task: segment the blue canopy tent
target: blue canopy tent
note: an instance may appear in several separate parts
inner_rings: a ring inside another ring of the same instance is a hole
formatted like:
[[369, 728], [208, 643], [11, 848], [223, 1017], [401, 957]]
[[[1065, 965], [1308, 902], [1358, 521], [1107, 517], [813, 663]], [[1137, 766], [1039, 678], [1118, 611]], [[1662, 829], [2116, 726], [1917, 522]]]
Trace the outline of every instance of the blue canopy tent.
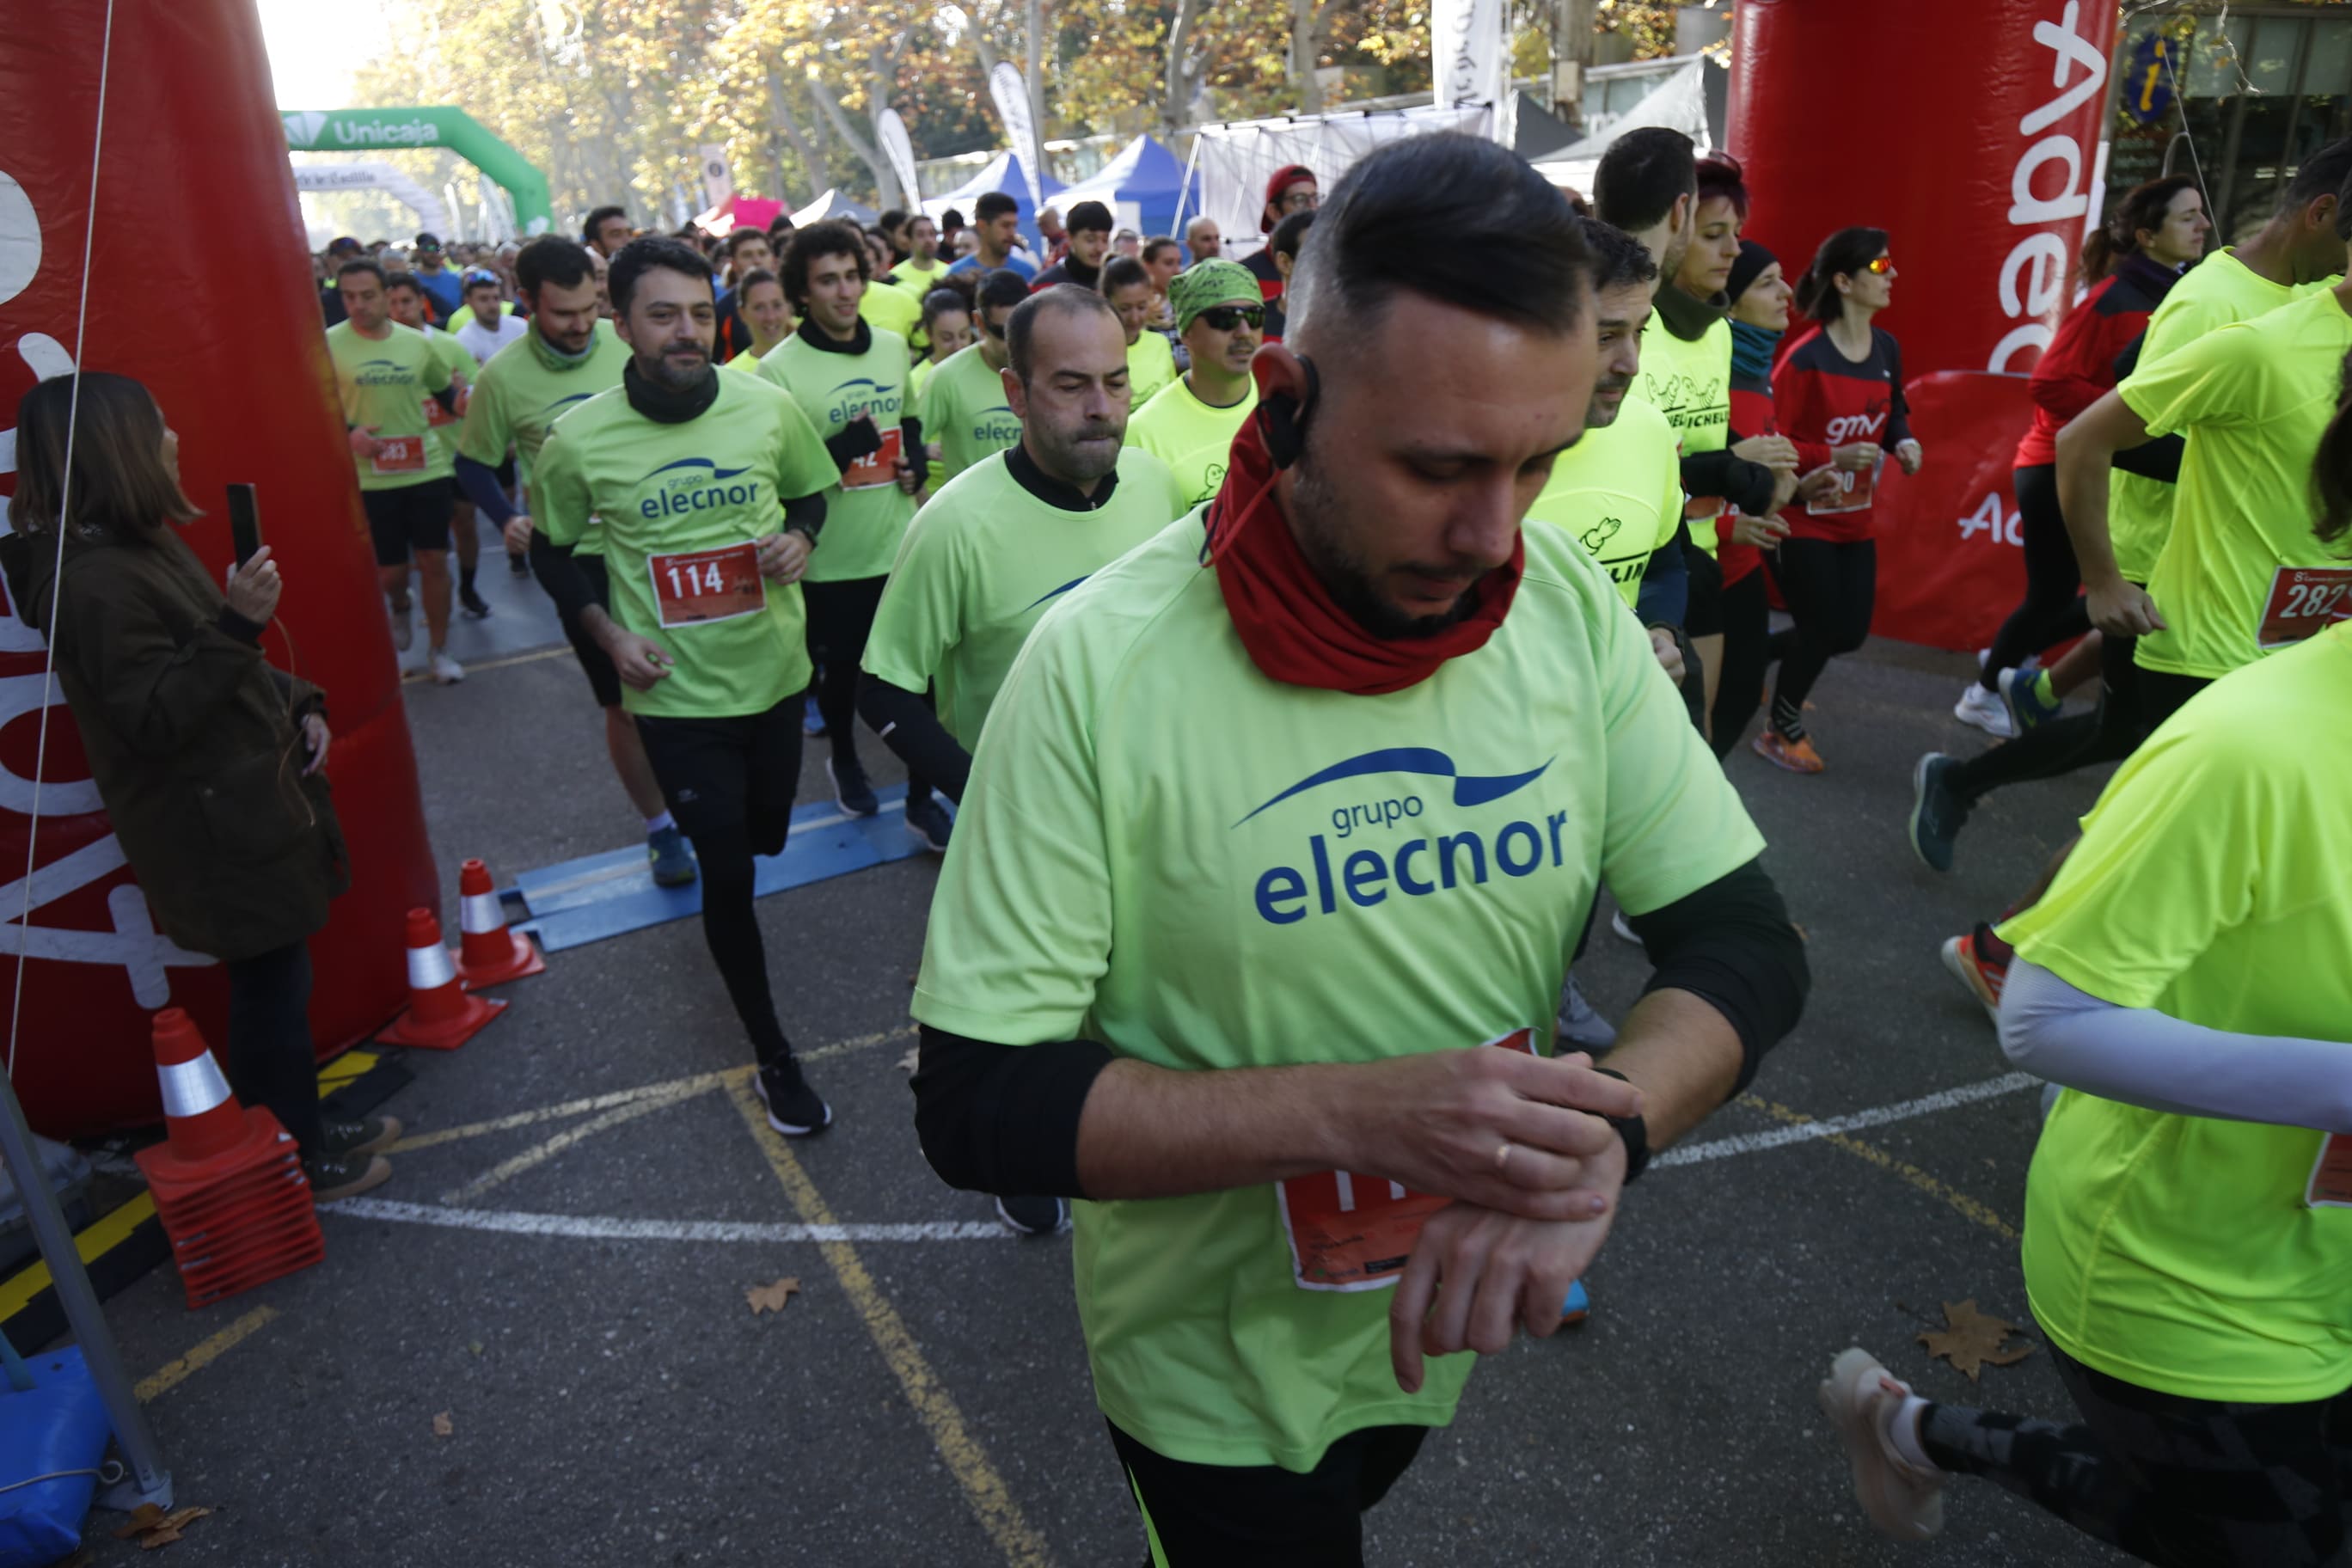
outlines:
[[1078, 201], [1091, 199], [1105, 203], [1121, 226], [1135, 227], [1141, 237], [1174, 233], [1174, 221], [1184, 181], [1184, 166], [1168, 148], [1149, 135], [1138, 135], [1096, 174], [1064, 190], [1059, 205], [1065, 213]]
[[[973, 204], [981, 195], [1002, 191], [1016, 202], [1020, 231], [1034, 245], [1037, 237], [1034, 206], [1031, 201], [1022, 163], [1015, 154], [1007, 150], [991, 160], [974, 176], [954, 190], [929, 197], [921, 203], [922, 209], [935, 220], [950, 207], [960, 210], [968, 223], [974, 218]], [[1041, 177], [1040, 187], [1047, 203], [1055, 203], [1065, 187], [1049, 174]]]

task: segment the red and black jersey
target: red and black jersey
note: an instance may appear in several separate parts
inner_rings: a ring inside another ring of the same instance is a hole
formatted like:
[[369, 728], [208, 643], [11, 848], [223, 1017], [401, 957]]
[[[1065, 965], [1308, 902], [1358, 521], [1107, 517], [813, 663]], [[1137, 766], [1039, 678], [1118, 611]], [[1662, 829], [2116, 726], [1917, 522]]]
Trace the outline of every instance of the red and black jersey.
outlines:
[[1280, 300], [1285, 292], [1284, 282], [1276, 268], [1270, 243], [1243, 259], [1241, 265], [1258, 279], [1263, 300], [1269, 303]]
[[2017, 448], [2013, 467], [2021, 468], [2054, 464], [2056, 432], [2116, 384], [2116, 363], [2120, 353], [2144, 331], [2149, 316], [2181, 274], [2137, 252], [2125, 256], [2116, 271], [2092, 287], [2063, 321], [2031, 375], [2030, 391], [2034, 405], [2032, 423]]
[[[1772, 375], [1774, 410], [1780, 431], [1801, 447], [1832, 447], [1867, 441], [1889, 451], [1910, 437], [1898, 343], [1889, 332], [1874, 325], [1869, 353], [1860, 362], [1846, 359], [1821, 327], [1811, 328], [1781, 360]], [[1844, 494], [1809, 505], [1793, 502], [1781, 515], [1791, 524], [1791, 536], [1844, 542], [1872, 537], [1875, 475], [1866, 472], [1849, 475]]]

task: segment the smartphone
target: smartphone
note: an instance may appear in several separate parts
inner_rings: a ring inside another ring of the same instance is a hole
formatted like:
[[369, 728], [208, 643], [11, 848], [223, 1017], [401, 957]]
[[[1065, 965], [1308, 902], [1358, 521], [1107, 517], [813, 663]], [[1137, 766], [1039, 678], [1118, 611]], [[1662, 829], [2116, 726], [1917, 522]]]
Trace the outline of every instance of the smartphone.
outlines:
[[240, 567], [262, 547], [255, 487], [248, 483], [231, 483], [226, 488], [235, 560]]

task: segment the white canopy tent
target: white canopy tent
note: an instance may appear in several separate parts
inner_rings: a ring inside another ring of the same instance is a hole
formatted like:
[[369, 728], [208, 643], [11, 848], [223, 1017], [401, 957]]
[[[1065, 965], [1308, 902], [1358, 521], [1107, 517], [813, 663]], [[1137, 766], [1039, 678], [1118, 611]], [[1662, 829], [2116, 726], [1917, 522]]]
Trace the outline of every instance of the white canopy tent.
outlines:
[[401, 170], [388, 163], [373, 162], [341, 162], [294, 164], [293, 173], [298, 191], [317, 192], [383, 189], [415, 211], [420, 229], [442, 236], [449, 231], [448, 210], [444, 202]]
[[1598, 163], [1611, 143], [1626, 132], [1641, 127], [1662, 126], [1685, 132], [1703, 153], [1713, 147], [1706, 100], [1706, 58], [1699, 57], [1664, 80], [1639, 102], [1609, 123], [1606, 129], [1559, 151], [1533, 166], [1555, 184], [1569, 186], [1589, 197]]
[[1259, 225], [1266, 184], [1276, 170], [1294, 163], [1311, 169], [1327, 193], [1352, 164], [1382, 144], [1409, 136], [1453, 130], [1489, 138], [1494, 133], [1496, 111], [1481, 105], [1445, 109], [1423, 106], [1405, 110], [1271, 119], [1204, 126], [1198, 130], [1176, 214], [1177, 235], [1190, 218], [1204, 215], [1217, 221], [1227, 257], [1251, 253], [1264, 243]]

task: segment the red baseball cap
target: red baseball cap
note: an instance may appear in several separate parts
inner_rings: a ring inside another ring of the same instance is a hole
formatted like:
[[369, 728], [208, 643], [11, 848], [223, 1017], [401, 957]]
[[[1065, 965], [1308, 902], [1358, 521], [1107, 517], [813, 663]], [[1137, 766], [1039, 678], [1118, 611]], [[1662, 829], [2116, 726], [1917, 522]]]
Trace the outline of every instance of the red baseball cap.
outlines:
[[1293, 164], [1278, 169], [1271, 177], [1267, 185], [1261, 217], [1261, 232], [1269, 234], [1280, 219], [1275, 213], [1275, 205], [1284, 189], [1291, 184], [1304, 181], [1319, 184], [1313, 171], [1303, 165]]

